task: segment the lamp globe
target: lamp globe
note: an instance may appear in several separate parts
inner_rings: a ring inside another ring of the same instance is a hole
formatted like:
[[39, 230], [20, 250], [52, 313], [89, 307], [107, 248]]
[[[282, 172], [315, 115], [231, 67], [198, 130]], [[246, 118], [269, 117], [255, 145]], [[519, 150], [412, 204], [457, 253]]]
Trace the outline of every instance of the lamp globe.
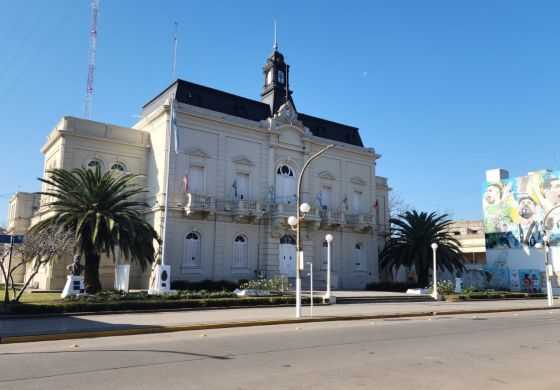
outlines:
[[298, 222], [296, 217], [295, 216], [291, 216], [289, 217], [288, 218], [288, 224], [293, 227], [295, 227], [296, 226]]

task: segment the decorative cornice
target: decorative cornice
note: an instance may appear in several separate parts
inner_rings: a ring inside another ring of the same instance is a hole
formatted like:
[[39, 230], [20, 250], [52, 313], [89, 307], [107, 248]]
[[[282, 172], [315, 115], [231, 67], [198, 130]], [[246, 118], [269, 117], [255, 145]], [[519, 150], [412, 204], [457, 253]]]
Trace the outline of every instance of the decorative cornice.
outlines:
[[206, 159], [210, 157], [205, 151], [199, 148], [191, 148], [186, 151], [186, 154], [190, 156], [204, 158]]
[[237, 156], [231, 159], [233, 163], [250, 166], [254, 166], [255, 165], [254, 162], [245, 156]]
[[331, 173], [327, 171], [321, 171], [318, 176], [322, 179], [331, 180], [335, 180], [335, 176]]
[[365, 180], [359, 177], [352, 177], [350, 180], [350, 182], [354, 184], [359, 185], [365, 186], [368, 183]]

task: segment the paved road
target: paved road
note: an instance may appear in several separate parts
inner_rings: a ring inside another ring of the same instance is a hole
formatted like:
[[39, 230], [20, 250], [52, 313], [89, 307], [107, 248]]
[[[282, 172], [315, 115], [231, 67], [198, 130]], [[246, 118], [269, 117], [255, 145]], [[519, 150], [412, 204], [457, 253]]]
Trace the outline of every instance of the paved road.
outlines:
[[139, 336], [114, 337], [80, 340], [0, 345], [0, 389], [206, 389], [322, 389], [490, 389], [551, 389], [559, 387], [558, 360], [560, 353], [560, 311], [547, 311], [473, 316], [438, 317], [431, 319], [405, 319], [290, 325]]
[[[178, 311], [171, 312], [95, 315], [25, 319], [0, 319], [0, 337], [9, 336], [47, 334], [86, 331], [93, 331], [160, 326], [167, 326], [249, 321], [294, 319], [295, 311], [293, 307], [275, 307], [273, 308], [247, 308], [208, 310]], [[443, 302], [387, 303], [355, 304], [341, 304], [329, 306], [316, 307], [314, 311], [315, 316], [393, 315], [398, 313], [439, 312], [463, 310], [489, 310], [535, 308], [543, 308], [547, 305], [544, 299], [461, 302], [457, 303]], [[303, 311], [304, 316], [309, 316], [309, 307], [305, 306]]]

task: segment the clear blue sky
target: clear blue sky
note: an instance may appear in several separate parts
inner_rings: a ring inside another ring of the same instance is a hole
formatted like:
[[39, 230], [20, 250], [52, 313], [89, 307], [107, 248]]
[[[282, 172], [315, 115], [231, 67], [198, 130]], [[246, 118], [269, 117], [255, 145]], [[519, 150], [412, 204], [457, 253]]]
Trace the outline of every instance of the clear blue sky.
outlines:
[[[560, 2], [554, 1], [382, 1], [175, 1], [101, 0], [96, 80], [93, 109], [94, 119], [130, 126], [136, 119], [142, 105], [170, 83], [173, 22], [179, 21], [178, 75], [182, 78], [258, 100], [263, 81], [261, 68], [271, 51], [273, 19], [278, 19], [280, 48], [291, 67], [291, 85], [299, 111], [360, 127], [364, 142], [383, 156], [378, 163], [378, 174], [389, 177], [390, 184], [404, 200], [419, 209], [448, 211], [456, 218], [481, 218], [480, 190], [486, 168], [507, 167], [514, 176], [545, 167], [560, 168], [560, 22]], [[0, 106], [2, 138], [0, 152], [0, 223], [5, 222], [8, 194], [18, 190], [31, 192], [39, 188], [36, 177], [41, 175], [43, 157], [39, 151], [52, 127], [62, 115], [82, 116], [87, 72], [89, 16], [89, 0], [0, 0]]]

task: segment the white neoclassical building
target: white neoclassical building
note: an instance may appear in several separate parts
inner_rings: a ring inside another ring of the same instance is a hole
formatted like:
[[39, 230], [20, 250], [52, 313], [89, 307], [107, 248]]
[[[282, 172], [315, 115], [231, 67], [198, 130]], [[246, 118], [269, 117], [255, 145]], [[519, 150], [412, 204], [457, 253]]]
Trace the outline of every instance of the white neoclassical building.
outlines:
[[[367, 282], [378, 280], [378, 257], [388, 226], [388, 187], [386, 178], [376, 176], [376, 161], [380, 156], [371, 148], [364, 147], [357, 128], [297, 112], [289, 85], [289, 67], [276, 47], [264, 66], [264, 81], [260, 102], [179, 79], [144, 105], [140, 120], [132, 128], [64, 116], [48, 136], [42, 151], [45, 157], [44, 169], [101, 166], [102, 169], [144, 174], [147, 191], [145, 199], [151, 208], [145, 217], [162, 233], [166, 201], [165, 184], [169, 176], [169, 190], [165, 264], [171, 265], [171, 280], [234, 280], [295, 274], [295, 236], [287, 222], [287, 217], [295, 214], [296, 181], [304, 162], [313, 154], [329, 144], [336, 145], [311, 164], [303, 178], [303, 200], [313, 205], [302, 225], [302, 243], [306, 262], [314, 262], [315, 282], [320, 286], [326, 278], [326, 233], [334, 235], [332, 277], [334, 288], [362, 288]], [[8, 230], [13, 233], [22, 233], [45, 213], [44, 202], [35, 194], [17, 193], [10, 201]], [[43, 269], [34, 282], [35, 287], [46, 289], [63, 288], [67, 258]], [[147, 288], [149, 274], [133, 266], [131, 272], [131, 288]], [[112, 287], [114, 271], [113, 260], [105, 259], [101, 272], [103, 286]], [[170, 129], [172, 111], [175, 111], [176, 138]]]

